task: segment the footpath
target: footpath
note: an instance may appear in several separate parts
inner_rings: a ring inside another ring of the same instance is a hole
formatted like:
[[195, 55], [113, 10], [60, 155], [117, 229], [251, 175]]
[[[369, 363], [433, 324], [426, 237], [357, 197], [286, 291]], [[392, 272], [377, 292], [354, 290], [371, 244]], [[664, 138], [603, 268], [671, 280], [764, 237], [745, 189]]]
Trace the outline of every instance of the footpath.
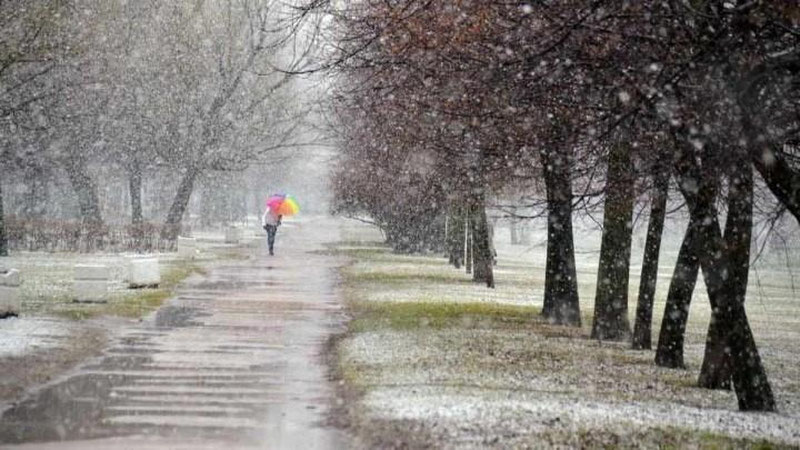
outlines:
[[348, 441], [342, 432], [325, 424], [330, 406], [335, 404], [335, 392], [328, 379], [323, 353], [329, 337], [343, 328], [344, 318], [337, 289], [336, 270], [339, 260], [312, 251], [321, 249], [323, 243], [338, 240], [337, 224], [326, 218], [285, 224], [278, 232], [275, 256], [268, 256], [264, 244], [251, 251], [248, 258], [212, 267], [205, 276], [193, 276], [178, 290], [178, 294], [148, 319], [119, 333], [103, 356], [84, 365], [58, 381], [35, 392], [0, 416], [0, 448], [104, 449], [108, 448], [165, 449], [348, 448]]

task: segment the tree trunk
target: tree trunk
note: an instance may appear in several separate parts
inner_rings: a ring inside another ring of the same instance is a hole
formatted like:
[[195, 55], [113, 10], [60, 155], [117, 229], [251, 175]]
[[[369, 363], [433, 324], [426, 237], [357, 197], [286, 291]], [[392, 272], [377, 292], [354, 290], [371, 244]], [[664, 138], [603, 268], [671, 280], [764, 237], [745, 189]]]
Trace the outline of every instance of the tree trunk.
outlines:
[[134, 161], [130, 169], [129, 176], [129, 184], [131, 208], [131, 225], [138, 226], [144, 222], [142, 204], [142, 171], [140, 163], [138, 161]]
[[8, 250], [8, 240], [6, 232], [4, 211], [2, 181], [0, 179], [0, 257], [4, 257], [9, 255]]
[[80, 155], [70, 155], [67, 160], [65, 166], [68, 177], [75, 192], [78, 198], [81, 218], [84, 229], [86, 241], [86, 250], [91, 250], [97, 247], [103, 233], [103, 222], [96, 185], [91, 177], [87, 172], [85, 163], [82, 159]]
[[666, 210], [666, 206], [669, 184], [669, 168], [658, 165], [655, 170], [654, 177], [653, 193], [651, 201], [651, 209], [642, 266], [634, 330], [632, 341], [632, 348], [638, 350], [651, 349], [651, 332], [653, 305], [657, 281], [659, 256]]
[[464, 240], [465, 255], [464, 260], [465, 270], [467, 274], [471, 274], [473, 266], [473, 241], [471, 219], [467, 213], [465, 216], [464, 230], [464, 234], [465, 242]]
[[766, 147], [763, 149], [758, 149], [752, 153], [752, 161], [765, 182], [773, 194], [787, 209], [795, 218], [800, 223], [800, 173], [794, 170], [780, 153], [772, 149]]
[[497, 251], [494, 243], [495, 241], [495, 229], [497, 222], [496, 218], [491, 222], [487, 222], [488, 243], [489, 247], [490, 261], [492, 266], [497, 266]]
[[748, 157], [772, 193], [800, 223], [800, 172], [793, 167], [781, 151], [782, 142], [775, 142], [766, 137], [770, 136], [769, 127], [770, 117], [758, 111], [763, 106], [759, 95], [764, 81], [769, 79], [765, 71], [773, 70], [762, 66], [749, 73], [741, 80], [742, 84], [736, 88], [744, 88], [736, 97], [741, 111], [739, 115], [741, 123], [741, 129], [744, 133], [748, 142]]
[[626, 340], [630, 335], [630, 326], [628, 318], [628, 289], [632, 231], [633, 198], [631, 186], [632, 178], [630, 152], [626, 145], [616, 145], [611, 148], [609, 157], [603, 232], [597, 282], [594, 317], [591, 336], [594, 339], [609, 340]]
[[690, 222], [681, 245], [671, 280], [665, 309], [661, 325], [655, 358], [655, 365], [672, 368], [685, 368], [684, 359], [684, 338], [691, 300], [695, 288], [700, 265], [696, 250], [698, 229], [696, 223]]
[[470, 217], [471, 231], [473, 246], [472, 250], [473, 258], [473, 281], [486, 283], [487, 287], [494, 288], [492, 247], [490, 240], [489, 226], [486, 215], [485, 206], [485, 201], [482, 195], [473, 199], [470, 206]]
[[[728, 221], [734, 221], [732, 233], [724, 238], [721, 233], [714, 203], [714, 196], [707, 193], [714, 189], [708, 186], [714, 182], [702, 176], [692, 155], [684, 155], [677, 167], [683, 179], [679, 183], [694, 220], [698, 222], [700, 243], [699, 256], [711, 304], [718, 314], [716, 323], [719, 328], [719, 338], [726, 346], [716, 348], [730, 353], [733, 383], [741, 411], [775, 411], [776, 403], [745, 312], [744, 301], [747, 279], [741, 275], [749, 270], [750, 232], [742, 227], [752, 223], [752, 167], [742, 161], [731, 165], [736, 170], [730, 176], [731, 184], [736, 186], [736, 201], [740, 202], [729, 214]], [[699, 186], [698, 192], [689, 191], [685, 186]]]
[[171, 241], [176, 240], [180, 230], [182, 221], [193, 191], [195, 182], [199, 172], [194, 169], [189, 169], [184, 175], [179, 186], [169, 211], [161, 234], [163, 239]]
[[541, 155], [547, 194], [548, 216], [548, 229], [546, 271], [542, 316], [552, 323], [563, 325], [580, 326], [581, 320], [577, 282], [572, 224], [571, 220], [572, 208], [572, 191], [568, 156], [562, 152], [551, 150], [542, 150]]
[[[526, 222], [521, 222], [518, 229], [519, 245], [531, 245], [530, 228]], [[571, 229], [571, 219], [570, 221], [570, 231]], [[571, 235], [571, 230], [570, 233]]]
[[96, 185], [86, 170], [85, 164], [76, 157], [71, 157], [66, 164], [66, 169], [68, 177], [77, 195], [79, 204], [82, 221], [86, 224], [99, 225], [103, 223]]
[[725, 350], [725, 338], [728, 326], [722, 323], [722, 319], [718, 309], [712, 307], [712, 312], [706, 338], [706, 346], [704, 352], [704, 356], [698, 380], [698, 386], [709, 389], [731, 390], [732, 373], [733, 369], [730, 353]]
[[[726, 248], [729, 253], [730, 282], [734, 284], [736, 300], [744, 304], [747, 288], [751, 239], [752, 235], [752, 212], [753, 178], [752, 169], [748, 169], [730, 178], [728, 198], [728, 217], [726, 221], [724, 236]], [[698, 384], [702, 387], [713, 389], [730, 389], [733, 371], [730, 351], [726, 351], [725, 327], [720, 325], [719, 308], [713, 308], [707, 337], [705, 353]]]
[[129, 171], [129, 190], [131, 206], [131, 225], [133, 244], [135, 250], [142, 251], [144, 237], [143, 222], [144, 224], [142, 205], [142, 173], [141, 166], [138, 160], [134, 161]]
[[451, 240], [450, 235], [450, 212], [449, 209], [444, 218], [444, 238], [443, 240], [446, 253], [445, 256], [449, 257], [449, 261], [452, 265], [453, 262], [452, 255], [450, 252], [450, 244]]
[[464, 234], [465, 230], [465, 220], [463, 210], [460, 206], [451, 205], [449, 211], [447, 242], [449, 258], [450, 263], [453, 264], [456, 269], [460, 268], [464, 258], [465, 244]]
[[509, 221], [510, 237], [510, 245], [519, 245], [518, 230], [518, 219], [513, 218]]
[[45, 218], [47, 213], [48, 182], [49, 176], [38, 164], [25, 169], [25, 183], [27, 188], [26, 193], [24, 198], [23, 213], [27, 218], [36, 218], [38, 219]]

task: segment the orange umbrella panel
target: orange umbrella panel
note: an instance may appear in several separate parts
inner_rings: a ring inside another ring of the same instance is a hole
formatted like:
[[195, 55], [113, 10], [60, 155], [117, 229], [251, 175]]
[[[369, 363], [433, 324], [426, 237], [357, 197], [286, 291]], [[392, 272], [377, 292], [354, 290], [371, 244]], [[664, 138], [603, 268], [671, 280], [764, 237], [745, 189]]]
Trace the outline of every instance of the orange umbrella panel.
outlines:
[[270, 197], [267, 201], [267, 207], [276, 214], [286, 216], [290, 216], [299, 213], [300, 209], [298, 204], [294, 198], [288, 195], [277, 194]]

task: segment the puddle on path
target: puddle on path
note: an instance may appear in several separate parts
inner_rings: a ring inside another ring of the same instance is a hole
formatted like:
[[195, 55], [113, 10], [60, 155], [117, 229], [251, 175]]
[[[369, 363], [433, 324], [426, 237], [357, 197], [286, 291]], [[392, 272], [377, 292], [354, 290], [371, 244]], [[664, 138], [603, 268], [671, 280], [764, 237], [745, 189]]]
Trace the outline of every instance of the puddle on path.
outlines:
[[65, 340], [80, 327], [76, 322], [55, 318], [13, 318], [0, 319], [0, 358], [7, 357], [19, 356], [36, 351], [57, 348], [65, 344]]
[[191, 279], [170, 302], [147, 321], [121, 332], [98, 362], [83, 367], [67, 378], [43, 389], [4, 413], [0, 421], [0, 443], [36, 443], [35, 448], [47, 448], [48, 442], [60, 448], [108, 448], [112, 441], [115, 447], [138, 448], [175, 448], [176, 441], [196, 443], [192, 448], [348, 448], [343, 433], [322, 426], [333, 395], [320, 354], [328, 337], [342, 326], [343, 318], [336, 291], [335, 274], [336, 261], [324, 256], [307, 253], [321, 245], [313, 240], [313, 226], [292, 230], [294, 248], [284, 248], [277, 258], [256, 253], [251, 265], [236, 264], [215, 266], [206, 277]]

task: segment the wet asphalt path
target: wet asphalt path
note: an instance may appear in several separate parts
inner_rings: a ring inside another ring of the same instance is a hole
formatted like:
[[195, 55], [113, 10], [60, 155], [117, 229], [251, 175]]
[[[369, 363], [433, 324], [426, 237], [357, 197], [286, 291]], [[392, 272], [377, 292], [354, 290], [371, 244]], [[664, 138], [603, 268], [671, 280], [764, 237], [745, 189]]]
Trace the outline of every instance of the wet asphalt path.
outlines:
[[334, 395], [321, 354], [328, 338], [342, 328], [343, 316], [337, 292], [335, 258], [310, 253], [324, 241], [336, 240], [335, 226], [327, 220], [288, 224], [279, 230], [275, 257], [269, 257], [261, 244], [249, 259], [217, 265], [205, 276], [191, 278], [152, 319], [121, 331], [103, 357], [78, 369], [64, 379], [45, 388], [4, 413], [0, 421], [0, 447], [77, 449], [112, 448], [174, 449], [179, 448], [286, 448], [321, 449], [349, 447], [342, 432], [323, 425]]

